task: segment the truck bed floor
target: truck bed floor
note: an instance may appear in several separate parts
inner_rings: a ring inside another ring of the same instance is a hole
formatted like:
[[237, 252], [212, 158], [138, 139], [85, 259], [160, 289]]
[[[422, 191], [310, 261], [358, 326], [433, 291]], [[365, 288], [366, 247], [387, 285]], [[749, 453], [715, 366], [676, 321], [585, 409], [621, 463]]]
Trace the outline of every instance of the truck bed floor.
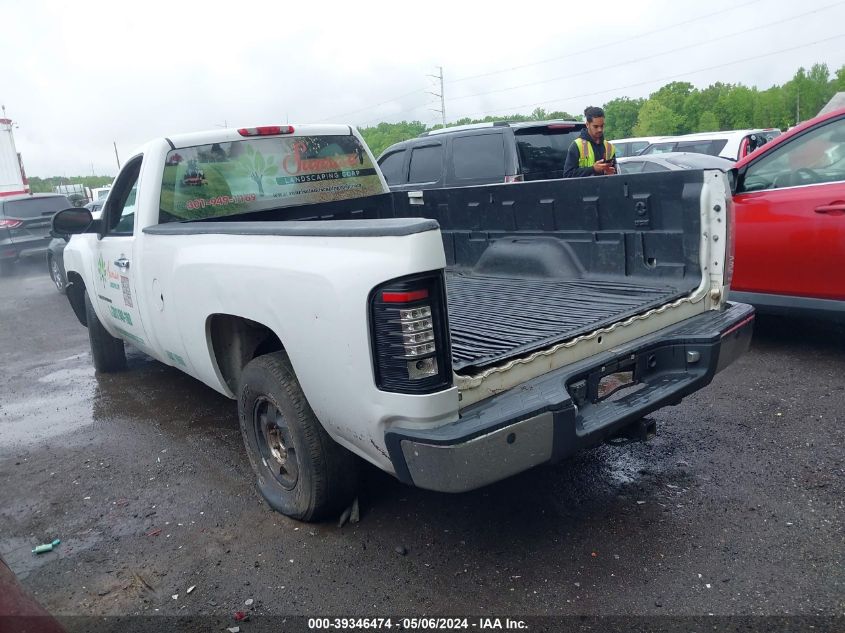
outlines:
[[686, 294], [675, 287], [582, 279], [568, 280], [511, 278], [473, 275], [457, 272], [446, 272], [447, 297], [452, 346], [453, 367], [458, 370], [474, 367], [479, 368], [569, 339], [661, 305]]

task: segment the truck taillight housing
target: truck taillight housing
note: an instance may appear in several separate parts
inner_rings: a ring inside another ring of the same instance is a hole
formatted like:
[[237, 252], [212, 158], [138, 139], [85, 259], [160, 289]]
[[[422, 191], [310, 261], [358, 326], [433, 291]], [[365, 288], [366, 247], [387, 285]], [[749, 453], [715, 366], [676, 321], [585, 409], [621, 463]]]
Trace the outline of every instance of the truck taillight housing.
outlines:
[[452, 387], [451, 353], [447, 317], [444, 277], [441, 271], [396, 278], [377, 287], [371, 293], [369, 302], [374, 371], [377, 388], [384, 391], [415, 394], [430, 393]]

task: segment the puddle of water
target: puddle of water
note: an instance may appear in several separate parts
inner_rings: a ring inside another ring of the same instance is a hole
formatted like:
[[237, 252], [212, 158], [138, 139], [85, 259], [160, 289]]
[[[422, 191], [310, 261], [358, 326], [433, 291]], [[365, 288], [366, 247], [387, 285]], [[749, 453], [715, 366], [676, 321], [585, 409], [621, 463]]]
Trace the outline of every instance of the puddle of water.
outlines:
[[6, 448], [31, 445], [93, 424], [91, 403], [96, 387], [93, 368], [84, 361], [75, 356], [69, 367], [58, 368], [30, 382], [32, 386], [25, 394], [15, 393], [15, 399], [10, 399], [6, 394], [0, 404], [0, 452]]
[[92, 532], [78, 536], [66, 538], [53, 551], [38, 555], [32, 554], [32, 548], [41, 543], [33, 537], [11, 537], [0, 540], [0, 549], [3, 553], [4, 560], [20, 581], [25, 579], [28, 575], [42, 566], [56, 560], [73, 556], [79, 552], [90, 548], [99, 542], [102, 537], [98, 534]]

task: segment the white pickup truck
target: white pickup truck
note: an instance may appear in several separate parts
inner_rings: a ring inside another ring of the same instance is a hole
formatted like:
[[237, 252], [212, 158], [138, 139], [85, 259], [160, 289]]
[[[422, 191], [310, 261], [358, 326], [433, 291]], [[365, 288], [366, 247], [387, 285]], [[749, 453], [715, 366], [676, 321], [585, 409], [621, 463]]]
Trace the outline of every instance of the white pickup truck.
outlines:
[[100, 220], [84, 209], [67, 209], [54, 216], [53, 231], [73, 236], [64, 252], [70, 305], [88, 330], [94, 364], [99, 373], [125, 368], [124, 341], [238, 401], [241, 430], [260, 491], [274, 509], [298, 519], [314, 520], [345, 508], [356, 494], [358, 456], [412, 485], [440, 491], [466, 491], [564, 457], [636, 425], [650, 412], [707, 385], [715, 374], [748, 348], [754, 319], [751, 307], [725, 302], [730, 266], [731, 197], [726, 176], [720, 171], [684, 171], [391, 193], [359, 133], [345, 125], [258, 127], [157, 138], [132, 155], [115, 180]]

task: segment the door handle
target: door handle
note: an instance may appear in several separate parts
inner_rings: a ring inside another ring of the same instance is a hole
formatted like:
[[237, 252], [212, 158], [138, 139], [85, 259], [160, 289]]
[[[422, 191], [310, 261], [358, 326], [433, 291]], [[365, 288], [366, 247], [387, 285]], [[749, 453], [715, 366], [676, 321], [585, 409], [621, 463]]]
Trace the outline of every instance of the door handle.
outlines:
[[114, 261], [114, 263], [118, 268], [127, 269], [128, 269], [130, 265], [130, 261], [126, 258], [122, 257]]
[[814, 209], [815, 212], [819, 214], [836, 215], [841, 215], [845, 214], [845, 202], [841, 201], [836, 201], [826, 205], [822, 205]]

